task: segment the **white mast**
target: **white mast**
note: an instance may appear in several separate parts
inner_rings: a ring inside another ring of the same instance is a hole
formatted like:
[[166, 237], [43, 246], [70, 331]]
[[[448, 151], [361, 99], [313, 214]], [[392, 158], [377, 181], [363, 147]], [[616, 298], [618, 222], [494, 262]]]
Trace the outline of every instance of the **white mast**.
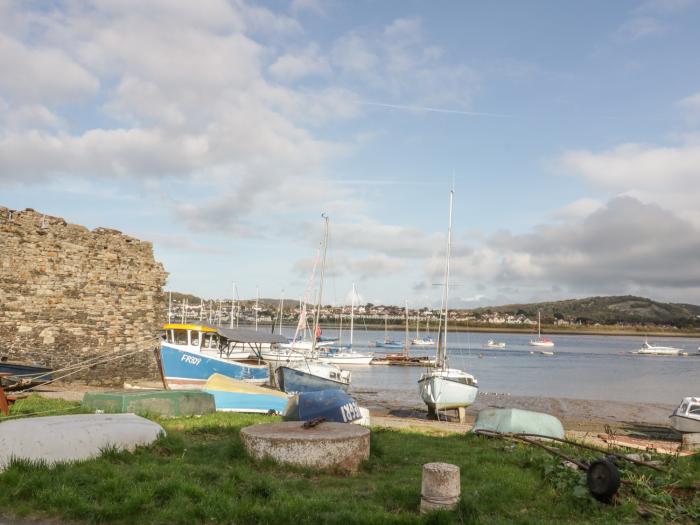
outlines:
[[405, 357], [409, 356], [408, 355], [409, 341], [409, 330], [408, 307], [408, 302], [409, 301], [405, 300], [405, 333], [404, 352], [403, 352]]
[[279, 330], [280, 336], [282, 333], [282, 320], [284, 305], [284, 289], [282, 289], [281, 294], [280, 304], [279, 311]]
[[168, 314], [168, 320], [169, 324], [171, 322], [172, 312], [172, 293], [173, 292], [169, 291]]
[[355, 285], [353, 282], [352, 292], [351, 305], [350, 338], [350, 348], [352, 348], [353, 344], [354, 317], [355, 296], [356, 292], [355, 289]]
[[319, 289], [316, 308], [312, 338], [312, 354], [314, 354], [316, 350], [316, 345], [317, 333], [319, 329], [320, 314], [324, 279], [325, 273], [325, 266], [328, 240], [329, 220], [328, 216], [323, 212], [322, 217], [324, 220], [324, 234], [323, 251], [321, 271]]
[[256, 286], [256, 292], [255, 313], [255, 330], [258, 331], [258, 318], [259, 298], [259, 288], [260, 287]]
[[450, 192], [449, 206], [448, 229], [446, 255], [444, 293], [443, 297], [444, 313], [444, 330], [442, 340], [442, 344], [438, 350], [438, 364], [444, 370], [447, 368], [446, 363], [446, 356], [448, 313], [449, 281], [451, 246], [452, 216], [453, 199], [454, 191], [452, 188]]
[[228, 326], [229, 328], [233, 328], [233, 307], [236, 303], [236, 283], [233, 283], [233, 285], [231, 288], [231, 321], [230, 321]]

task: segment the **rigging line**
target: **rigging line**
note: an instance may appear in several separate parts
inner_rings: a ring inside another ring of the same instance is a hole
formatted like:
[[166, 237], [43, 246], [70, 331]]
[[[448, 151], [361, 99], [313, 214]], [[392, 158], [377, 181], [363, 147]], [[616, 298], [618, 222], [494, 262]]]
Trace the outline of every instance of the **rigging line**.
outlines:
[[503, 118], [512, 118], [513, 115], [484, 112], [479, 112], [445, 108], [439, 108], [424, 106], [419, 106], [383, 103], [364, 101], [359, 103], [362, 105], [412, 111], [425, 112], [430, 112], [461, 115], [468, 116], [477, 116]]

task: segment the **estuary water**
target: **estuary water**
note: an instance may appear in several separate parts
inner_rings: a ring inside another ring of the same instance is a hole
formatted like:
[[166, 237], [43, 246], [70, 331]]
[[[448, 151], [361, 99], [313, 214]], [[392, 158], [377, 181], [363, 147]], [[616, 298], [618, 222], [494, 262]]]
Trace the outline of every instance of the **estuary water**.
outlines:
[[[555, 342], [554, 356], [539, 355], [536, 347], [529, 346], [530, 334], [450, 332], [448, 336], [448, 353], [450, 366], [467, 371], [476, 377], [482, 392], [507, 393], [516, 396], [534, 396], [612, 401], [677, 404], [685, 396], [700, 396], [700, 339], [688, 338], [649, 338], [651, 343], [685, 349], [690, 355], [686, 357], [641, 356], [630, 354], [643, 346], [644, 338], [636, 336], [553, 335], [548, 337]], [[376, 392], [377, 398], [409, 404], [420, 404], [417, 383], [423, 367], [382, 366], [346, 367], [352, 371], [352, 391]], [[354, 347], [356, 351], [372, 352], [379, 358], [389, 350], [371, 346], [374, 341], [384, 337], [384, 331], [356, 329], [354, 333]], [[435, 347], [412, 347], [411, 355], [435, 355]], [[507, 344], [503, 350], [484, 348], [489, 338]], [[404, 331], [389, 331], [388, 338], [404, 341]], [[337, 337], [337, 331], [324, 330], [324, 337]], [[342, 337], [346, 343], [349, 335], [345, 331]], [[410, 332], [409, 337], [414, 337], [416, 332]]]

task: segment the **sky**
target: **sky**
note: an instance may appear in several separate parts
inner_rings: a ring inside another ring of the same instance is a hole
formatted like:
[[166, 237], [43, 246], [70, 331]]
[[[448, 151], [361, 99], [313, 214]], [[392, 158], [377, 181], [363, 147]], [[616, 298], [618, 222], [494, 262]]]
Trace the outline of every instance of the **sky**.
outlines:
[[153, 243], [155, 256], [169, 273], [167, 289], [213, 298], [231, 297], [234, 282], [239, 297], [301, 297], [314, 291], [310, 279], [323, 235], [322, 213], [329, 215], [330, 235], [323, 303], [345, 303], [355, 282], [362, 302], [418, 306], [439, 304], [444, 263], [450, 189], [454, 187], [450, 303], [458, 308], [604, 295], [636, 294], [667, 302], [700, 302], [700, 0], [505, 1], [305, 0], [254, 2], [239, 0], [69, 0], [53, 2], [0, 0], [0, 205], [20, 210], [28, 207], [90, 227], [109, 227]]

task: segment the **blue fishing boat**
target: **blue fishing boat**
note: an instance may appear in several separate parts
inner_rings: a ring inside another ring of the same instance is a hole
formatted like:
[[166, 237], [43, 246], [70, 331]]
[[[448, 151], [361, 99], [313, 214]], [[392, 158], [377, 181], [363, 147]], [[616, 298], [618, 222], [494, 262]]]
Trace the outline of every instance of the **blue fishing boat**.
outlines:
[[338, 389], [347, 391], [350, 383], [350, 379], [351, 375], [349, 371], [341, 370], [335, 366], [321, 363], [306, 362], [295, 367], [289, 366], [279, 366], [275, 372], [278, 387], [285, 392], [294, 394], [302, 392], [323, 391], [321, 390]]
[[333, 389], [327, 390], [301, 393], [290, 398], [283, 415], [284, 421], [305, 421], [321, 417], [330, 422], [350, 423], [362, 418], [360, 408], [352, 397], [342, 390]]
[[[226, 358], [214, 352], [204, 352], [204, 344], [212, 338], [219, 337], [217, 329], [203, 325], [169, 324], [164, 326], [166, 337], [161, 342], [158, 354], [163, 382], [167, 389], [201, 389], [212, 374], [220, 374], [230, 378], [260, 384], [269, 383], [269, 371], [267, 365], [259, 364], [255, 362], [243, 362]], [[219, 344], [212, 340], [211, 345]]]
[[279, 391], [254, 385], [243, 381], [235, 380], [220, 374], [213, 374], [204, 385], [204, 391], [213, 395], [217, 411], [268, 413], [272, 412], [280, 414], [284, 411], [289, 399], [288, 395]]

